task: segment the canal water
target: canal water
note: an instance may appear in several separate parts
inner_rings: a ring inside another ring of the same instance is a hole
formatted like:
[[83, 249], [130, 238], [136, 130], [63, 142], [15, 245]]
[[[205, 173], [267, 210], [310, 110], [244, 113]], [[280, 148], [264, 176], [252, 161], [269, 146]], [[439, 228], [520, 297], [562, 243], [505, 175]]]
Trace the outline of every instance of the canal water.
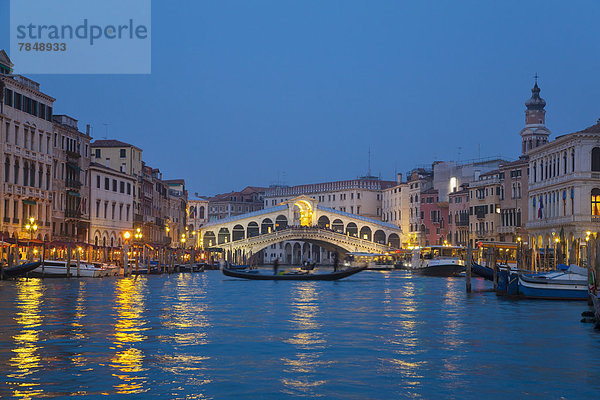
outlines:
[[36, 280], [0, 283], [0, 364], [4, 378], [0, 388], [0, 398], [60, 397], [74, 394], [91, 398], [256, 399], [304, 398], [351, 399], [454, 398], [565, 398], [569, 399], [598, 398], [600, 391], [600, 333], [589, 324], [580, 324], [580, 313], [588, 307], [582, 302], [516, 301], [496, 297], [487, 282], [474, 278], [474, 294], [466, 295], [464, 279], [422, 277], [401, 271], [385, 272], [366, 271], [339, 282], [285, 282], [236, 280], [222, 276], [218, 270], [196, 274], [79, 280]]

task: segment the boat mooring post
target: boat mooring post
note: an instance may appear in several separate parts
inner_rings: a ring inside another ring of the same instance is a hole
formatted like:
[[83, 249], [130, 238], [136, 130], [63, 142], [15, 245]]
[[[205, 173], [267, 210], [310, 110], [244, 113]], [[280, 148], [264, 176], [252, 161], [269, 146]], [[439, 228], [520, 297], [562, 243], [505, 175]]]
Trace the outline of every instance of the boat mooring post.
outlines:
[[77, 268], [77, 276], [79, 279], [80, 275], [80, 252], [78, 246], [77, 248], [76, 256]]
[[0, 280], [4, 280], [4, 270], [3, 272], [4, 266], [4, 236], [2, 236], [2, 238], [0, 250]]
[[493, 269], [493, 285], [494, 291], [498, 291], [498, 268], [495, 257], [495, 250], [493, 247], [489, 249], [489, 255], [491, 266]]
[[67, 250], [67, 265], [66, 263], [67, 278], [70, 278], [71, 276], [70, 270], [71, 252], [71, 245], [72, 244], [68, 243], [66, 248]]
[[472, 244], [469, 242], [467, 250], [467, 256], [466, 277], [466, 289], [467, 293], [471, 293], [472, 289], [471, 283], [472, 267]]

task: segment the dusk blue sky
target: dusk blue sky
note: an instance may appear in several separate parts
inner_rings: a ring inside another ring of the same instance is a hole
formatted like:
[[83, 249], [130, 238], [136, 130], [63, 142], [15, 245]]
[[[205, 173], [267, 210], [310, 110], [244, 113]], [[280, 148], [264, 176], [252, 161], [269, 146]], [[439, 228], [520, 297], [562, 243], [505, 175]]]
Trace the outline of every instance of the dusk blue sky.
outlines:
[[[372, 173], [393, 180], [395, 171], [403, 172], [436, 160], [456, 160], [461, 146], [461, 160], [484, 157], [500, 155], [512, 159], [520, 154], [519, 130], [524, 126], [524, 102], [529, 98], [535, 72], [540, 75], [541, 96], [547, 101], [547, 125], [555, 136], [592, 126], [600, 116], [600, 32], [598, 28], [600, 2], [596, 1], [300, 1], [152, 1], [152, 75], [31, 75], [41, 83], [42, 90], [56, 98], [55, 113], [68, 114], [79, 120], [81, 131], [90, 122], [95, 138], [107, 137], [129, 142], [143, 149], [143, 158], [149, 165], [160, 168], [165, 178], [185, 178], [189, 192], [207, 195], [280, 182], [291, 185], [355, 178], [366, 173], [368, 147], [372, 154]], [[0, 48], [9, 49], [8, 0], [0, 0]], [[106, 59], [106, 70], [119, 60]]]

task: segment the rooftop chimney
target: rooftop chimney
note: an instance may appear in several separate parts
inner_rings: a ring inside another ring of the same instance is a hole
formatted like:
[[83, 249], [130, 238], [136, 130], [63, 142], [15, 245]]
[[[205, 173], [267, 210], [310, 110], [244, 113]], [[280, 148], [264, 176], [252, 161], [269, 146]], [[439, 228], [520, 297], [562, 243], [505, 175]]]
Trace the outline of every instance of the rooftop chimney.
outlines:
[[89, 137], [90, 135], [90, 124], [87, 124], [86, 127], [86, 133]]

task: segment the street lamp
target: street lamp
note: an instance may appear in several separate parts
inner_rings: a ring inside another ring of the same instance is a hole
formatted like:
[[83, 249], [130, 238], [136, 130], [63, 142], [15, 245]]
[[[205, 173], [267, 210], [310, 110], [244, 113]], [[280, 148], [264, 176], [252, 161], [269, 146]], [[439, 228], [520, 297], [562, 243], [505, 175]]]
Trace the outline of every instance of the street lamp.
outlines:
[[32, 240], [34, 232], [36, 232], [38, 228], [37, 224], [35, 223], [35, 219], [32, 215], [29, 219], [29, 224], [26, 225], [25, 228], [29, 233], [29, 237], [27, 249], [28, 254], [28, 258], [29, 260], [31, 254], [30, 251], [30, 241]]
[[131, 238], [131, 234], [128, 230], [123, 233], [123, 236], [125, 244], [123, 251], [123, 266], [124, 276], [128, 276], [128, 251], [129, 251], [128, 247], [129, 239]]

